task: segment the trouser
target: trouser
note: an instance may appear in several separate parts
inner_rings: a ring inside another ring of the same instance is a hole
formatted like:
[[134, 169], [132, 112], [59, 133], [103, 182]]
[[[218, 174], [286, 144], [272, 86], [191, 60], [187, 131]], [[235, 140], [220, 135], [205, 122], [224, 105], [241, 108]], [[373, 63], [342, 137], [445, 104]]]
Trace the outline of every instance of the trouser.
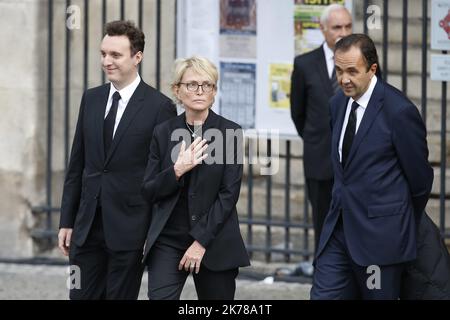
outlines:
[[70, 290], [70, 299], [78, 300], [105, 299], [119, 299], [134, 300], [138, 297], [144, 266], [141, 262], [142, 256], [142, 250], [132, 251], [114, 251], [107, 248], [104, 237], [101, 208], [98, 208], [91, 229], [85, 242], [81, 247], [72, 242], [70, 246], [69, 257], [70, 266], [78, 266], [80, 273], [80, 288], [77, 288], [76, 283], [75, 273], [71, 276], [75, 277]]
[[399, 298], [402, 274], [405, 267], [405, 263], [381, 266], [376, 266], [379, 270], [358, 265], [352, 260], [346, 244], [342, 220], [340, 217], [331, 236], [321, 254], [317, 257], [311, 293], [311, 299], [354, 299], [377, 300], [393, 300]]
[[315, 250], [317, 250], [322, 229], [326, 216], [329, 210], [331, 201], [332, 195], [333, 180], [321, 180], [311, 179], [307, 178], [306, 180], [308, 191], [308, 197], [312, 207], [312, 214], [314, 230], [315, 244]]
[[[148, 298], [151, 300], [179, 300], [184, 285], [189, 273], [183, 269], [178, 271], [179, 263], [186, 251], [156, 242], [151, 249], [147, 260], [148, 272]], [[193, 273], [193, 277], [197, 294], [199, 300], [233, 300], [236, 288], [235, 279], [238, 273], [238, 268], [224, 271], [211, 271], [202, 264], [198, 274]]]

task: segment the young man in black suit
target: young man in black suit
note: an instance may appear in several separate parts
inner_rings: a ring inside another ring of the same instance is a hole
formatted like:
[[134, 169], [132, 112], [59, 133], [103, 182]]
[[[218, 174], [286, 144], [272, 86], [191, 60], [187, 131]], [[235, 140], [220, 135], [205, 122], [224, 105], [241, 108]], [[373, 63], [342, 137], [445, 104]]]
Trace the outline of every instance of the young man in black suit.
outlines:
[[176, 116], [176, 110], [171, 100], [142, 81], [138, 73], [138, 65], [142, 61], [145, 42], [145, 35], [129, 21], [115, 21], [106, 24], [104, 37], [101, 44], [101, 55], [102, 67], [111, 83], [87, 90], [83, 95], [68, 168], [65, 181], [61, 207], [60, 228], [58, 236], [58, 244], [64, 255], [69, 256], [70, 264], [78, 266], [80, 271], [81, 288], [70, 289], [70, 299], [137, 299], [143, 271], [142, 260], [143, 248], [151, 218], [151, 209], [139, 193], [148, 157], [148, 153], [154, 127], [158, 124]]
[[333, 53], [335, 44], [339, 39], [348, 35], [352, 32], [352, 18], [346, 8], [338, 4], [332, 4], [325, 9], [321, 17], [320, 25], [325, 41], [322, 46], [308, 53], [295, 57], [294, 68], [291, 79], [291, 116], [298, 133], [303, 140], [304, 149], [303, 154], [304, 171], [309, 197], [313, 212], [312, 216], [315, 234], [315, 247], [317, 247], [324, 220], [329, 209], [333, 179], [330, 153], [331, 149], [331, 137], [329, 107], [329, 99], [339, 90], [334, 69]]

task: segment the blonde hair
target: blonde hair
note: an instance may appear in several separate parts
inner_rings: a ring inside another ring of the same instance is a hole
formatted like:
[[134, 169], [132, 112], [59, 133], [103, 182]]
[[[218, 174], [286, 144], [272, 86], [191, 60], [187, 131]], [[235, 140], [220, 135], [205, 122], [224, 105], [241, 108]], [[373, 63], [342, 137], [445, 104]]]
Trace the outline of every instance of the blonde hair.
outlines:
[[218, 80], [218, 72], [216, 66], [209, 60], [203, 57], [199, 56], [194, 56], [187, 58], [181, 58], [176, 60], [175, 63], [173, 76], [173, 80], [171, 84], [172, 89], [179, 85], [184, 74], [189, 67], [196, 73], [200, 75], [206, 75], [209, 81], [210, 81], [216, 85]]
[[172, 92], [173, 92], [176, 103], [182, 103], [178, 98], [175, 92], [181, 81], [187, 69], [191, 69], [196, 73], [200, 75], [205, 75], [208, 79], [208, 80], [217, 85], [218, 79], [218, 72], [216, 67], [211, 61], [206, 58], [199, 56], [192, 56], [188, 58], [180, 58], [176, 60], [174, 64], [173, 79], [171, 85]]

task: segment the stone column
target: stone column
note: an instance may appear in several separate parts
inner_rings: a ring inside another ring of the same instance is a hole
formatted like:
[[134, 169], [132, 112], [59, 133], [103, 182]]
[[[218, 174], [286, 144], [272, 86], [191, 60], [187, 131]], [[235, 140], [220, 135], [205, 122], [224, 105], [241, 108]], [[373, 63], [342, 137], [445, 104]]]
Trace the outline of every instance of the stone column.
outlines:
[[0, 31], [0, 36], [2, 43], [0, 50], [0, 58], [2, 65], [0, 76], [0, 95], [1, 99], [0, 110], [1, 114], [0, 123], [0, 258], [21, 258], [33, 256], [32, 243], [30, 232], [34, 222], [31, 213], [31, 205], [44, 202], [45, 190], [41, 187], [44, 183], [46, 147], [45, 143], [46, 109], [47, 98], [46, 93], [46, 6], [43, 1], [26, 0], [10, 1], [0, 1], [0, 20], [2, 24]]

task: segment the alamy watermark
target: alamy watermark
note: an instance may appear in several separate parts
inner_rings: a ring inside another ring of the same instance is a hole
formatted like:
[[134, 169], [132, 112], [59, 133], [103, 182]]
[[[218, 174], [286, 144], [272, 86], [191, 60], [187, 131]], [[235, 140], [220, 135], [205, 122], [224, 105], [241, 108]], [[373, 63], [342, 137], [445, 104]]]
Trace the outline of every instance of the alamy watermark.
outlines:
[[367, 15], [368, 15], [366, 23], [369, 30], [377, 30], [381, 29], [382, 24], [381, 21], [381, 10], [380, 6], [376, 5], [369, 5], [366, 10]]
[[379, 266], [377, 265], [371, 265], [367, 267], [366, 272], [368, 274], [370, 274], [366, 282], [366, 285], [369, 290], [380, 290], [381, 288], [381, 270]]
[[77, 5], [71, 5], [67, 7], [66, 12], [68, 16], [66, 20], [66, 26], [69, 30], [80, 29], [81, 27], [81, 8]]
[[[268, 130], [262, 131], [252, 130], [232, 129], [226, 129], [225, 135], [220, 129], [212, 128], [206, 130], [202, 133], [201, 129], [195, 131], [194, 137], [201, 137], [207, 140], [208, 146], [205, 152], [208, 156], [203, 161], [204, 164], [244, 164], [248, 163], [258, 165], [259, 169], [261, 175], [274, 175], [278, 173], [279, 169], [279, 141], [280, 137], [279, 130]], [[172, 141], [178, 142], [171, 151], [171, 159], [174, 164], [177, 160], [181, 146], [181, 141], [190, 142], [192, 133], [188, 129], [180, 128], [172, 132], [170, 139]], [[247, 136], [247, 143], [245, 143], [245, 136]], [[247, 157], [243, 156], [247, 153]]]
[[[366, 10], [367, 15], [368, 15], [366, 23], [369, 30], [377, 30], [381, 29], [381, 13], [382, 11], [379, 5], [369, 5]], [[76, 5], [71, 5], [67, 7], [66, 12], [67, 14], [66, 25], [69, 30], [80, 29], [81, 27], [81, 10], [80, 6]]]
[[66, 282], [66, 287], [70, 290], [77, 289], [81, 289], [81, 271], [79, 266], [75, 265], [70, 265], [69, 267], [68, 265], [66, 272], [68, 275]]

